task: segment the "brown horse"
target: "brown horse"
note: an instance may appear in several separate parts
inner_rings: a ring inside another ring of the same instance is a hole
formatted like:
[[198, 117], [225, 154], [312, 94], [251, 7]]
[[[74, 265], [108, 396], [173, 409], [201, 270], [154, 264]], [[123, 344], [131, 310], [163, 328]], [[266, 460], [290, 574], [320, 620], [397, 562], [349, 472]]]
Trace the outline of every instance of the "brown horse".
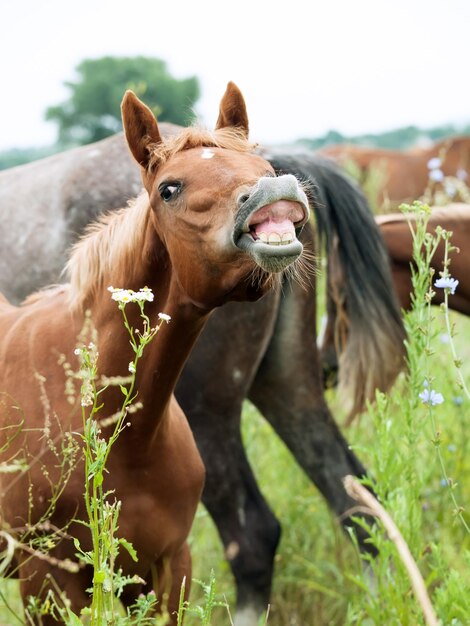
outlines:
[[[317, 345], [315, 275], [302, 286], [285, 278], [280, 292], [273, 290], [255, 303], [230, 303], [214, 311], [191, 353], [178, 382], [175, 394], [188, 418], [207, 471], [202, 500], [213, 519], [225, 547], [237, 590], [237, 608], [234, 620], [235, 625], [255, 626], [269, 603], [275, 556], [282, 526], [265, 501], [245, 451], [240, 424], [244, 398], [251, 399], [320, 492], [345, 529], [354, 527], [361, 550], [371, 549], [365, 532], [348, 514], [355, 504], [345, 492], [342, 479], [347, 473], [362, 477], [366, 470], [340, 432], [326, 403]], [[141, 188], [141, 180], [121, 133], [113, 137], [0, 173], [0, 289], [17, 302], [34, 289], [59, 280], [67, 250], [88, 223], [101, 212], [120, 206]], [[312, 153], [294, 154], [264, 148], [261, 152], [279, 174], [291, 173], [308, 184], [316, 229], [304, 228], [300, 236], [306, 249], [318, 251], [324, 243], [327, 269], [334, 256], [333, 241], [341, 242], [340, 266], [345, 277], [349, 335], [354, 338], [340, 373], [348, 375], [358, 406], [362, 405], [365, 390], [386, 389], [393, 381], [403, 359], [403, 328], [398, 306], [395, 301], [385, 248], [370, 210], [359, 188], [331, 161]], [[159, 129], [166, 135], [174, 134], [176, 128], [161, 124]]]
[[[51, 494], [60, 477], [56, 454], [57, 441], [66, 432], [78, 432], [83, 422], [79, 405], [70, 406], [64, 393], [67, 378], [58, 360], [63, 354], [71, 363], [78, 340], [84, 337], [88, 310], [97, 335], [100, 376], [126, 376], [132, 355], [128, 337], [107, 287], [113, 285], [137, 290], [146, 285], [156, 293], [156, 301], [148, 304], [147, 315], [153, 320], [161, 310], [173, 318], [145, 352], [135, 381], [141, 407], [108, 455], [106, 487], [122, 503], [118, 532], [136, 548], [138, 562], [120, 553], [118, 565], [125, 575], [138, 575], [145, 583], [129, 586], [121, 599], [129, 606], [143, 588], [152, 589], [158, 573], [157, 595], [169, 590], [168, 604], [173, 624], [183, 575], [190, 579], [190, 557], [186, 541], [203, 487], [203, 466], [193, 436], [173, 392], [183, 366], [212, 309], [230, 300], [257, 300], [275, 284], [275, 277], [299, 257], [303, 248], [296, 235], [310, 217], [307, 197], [294, 175], [276, 177], [272, 166], [253, 151], [247, 140], [248, 122], [244, 100], [238, 88], [230, 82], [221, 103], [215, 132], [189, 128], [171, 140], [163, 140], [152, 112], [129, 91], [122, 104], [123, 122], [128, 145], [141, 170], [145, 192], [127, 208], [101, 219], [75, 247], [68, 265], [71, 284], [36, 294], [19, 309], [3, 300], [0, 312], [0, 355], [4, 365], [0, 377], [3, 460], [20, 459], [29, 466], [13, 480], [2, 480], [1, 516], [12, 532], [35, 524], [50, 506]], [[47, 562], [19, 547], [16, 556], [23, 600], [31, 595], [43, 597], [48, 587], [64, 590], [75, 613], [88, 604], [91, 573], [88, 566], [73, 574], [52, 564], [50, 558], [74, 559], [74, 542], [65, 538], [50, 550]], [[90, 550], [89, 532], [79, 521], [87, 518], [83, 495], [83, 463], [79, 460], [57, 498], [47, 523], [78, 538], [83, 549]], [[104, 405], [100, 418], [111, 416], [121, 407], [121, 389], [109, 386], [100, 398]], [[138, 312], [127, 309], [130, 326], [139, 328]], [[55, 623], [53, 616], [45, 616], [42, 624]], [[111, 428], [103, 426], [104, 436]]]
[[[448, 297], [448, 307], [466, 315], [470, 315], [470, 205], [456, 203], [443, 207], [433, 207], [427, 226], [427, 231], [433, 234], [438, 226], [452, 232], [451, 243], [456, 249], [450, 252], [449, 257], [451, 261], [449, 269], [451, 276], [458, 280], [459, 284], [454, 294]], [[379, 227], [387, 249], [391, 265], [393, 283], [401, 306], [405, 311], [411, 307], [413, 250], [409, 219], [414, 217], [398, 213], [376, 216], [376, 221]], [[345, 315], [341, 294], [344, 290], [344, 281], [339, 265], [333, 260], [331, 264], [330, 278], [326, 325], [319, 343], [322, 361], [326, 376], [334, 381], [338, 368], [338, 359], [337, 354], [341, 354], [341, 344], [345, 331], [340, 319]], [[432, 266], [437, 279], [443, 268], [445, 246], [441, 240], [432, 259]], [[444, 302], [444, 290], [435, 287], [432, 304], [439, 305]], [[341, 356], [339, 366], [341, 370]]]
[[[458, 250], [452, 251], [449, 255], [451, 262], [449, 269], [452, 276], [460, 281], [456, 292], [447, 300], [450, 308], [466, 315], [470, 315], [470, 205], [466, 204], [456, 203], [443, 207], [433, 208], [427, 227], [428, 232], [434, 233], [438, 226], [452, 232], [451, 242]], [[376, 217], [390, 257], [393, 282], [402, 308], [406, 310], [410, 309], [412, 288], [410, 266], [412, 262], [412, 240], [407, 218], [402, 214], [390, 214]], [[431, 264], [437, 278], [443, 269], [444, 255], [444, 245], [442, 241], [438, 246]], [[444, 301], [444, 293], [442, 289], [434, 288], [435, 294], [432, 303], [438, 305]]]
[[452, 185], [448, 184], [444, 192], [447, 197], [453, 194], [458, 195], [461, 180], [470, 177], [470, 136], [459, 136], [440, 141], [427, 148], [417, 148], [399, 151], [352, 145], [336, 145], [320, 149], [321, 154], [333, 159], [345, 167], [351, 162], [359, 170], [359, 184], [366, 185], [369, 176], [375, 175], [376, 180], [371, 182], [371, 191], [376, 197], [369, 199], [378, 210], [388, 210], [398, 207], [401, 202], [409, 202], [422, 197], [427, 193], [434, 195], [436, 189], [442, 188], [443, 181], [440, 175], [433, 181], [430, 166], [433, 159], [440, 159], [434, 163], [443, 176], [454, 179]]

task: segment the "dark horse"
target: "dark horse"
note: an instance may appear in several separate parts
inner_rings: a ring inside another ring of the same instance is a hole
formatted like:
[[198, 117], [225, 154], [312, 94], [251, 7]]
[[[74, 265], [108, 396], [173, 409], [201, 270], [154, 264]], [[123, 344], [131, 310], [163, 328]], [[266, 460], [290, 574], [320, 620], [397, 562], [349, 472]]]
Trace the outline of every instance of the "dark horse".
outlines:
[[[237, 586], [236, 625], [253, 626], [269, 601], [274, 558], [280, 535], [280, 526], [260, 492], [245, 453], [240, 432], [240, 419], [243, 399], [250, 398], [279, 435], [346, 527], [353, 524], [346, 514], [353, 503], [343, 489], [342, 478], [347, 474], [362, 476], [366, 470], [344, 440], [324, 400], [321, 368], [317, 349], [315, 280], [313, 275], [303, 285], [287, 280], [279, 292], [271, 292], [254, 304], [231, 303], [214, 312], [192, 352], [176, 388], [177, 397], [187, 415], [207, 470], [203, 501], [214, 520], [224, 544]], [[0, 286], [12, 297], [21, 298], [30, 290], [58, 279], [67, 248], [88, 221], [102, 211], [119, 206], [141, 186], [120, 134], [101, 142], [0, 173], [0, 216], [10, 215], [9, 229], [2, 229]], [[310, 154], [294, 156], [274, 151], [264, 154], [278, 173], [293, 173], [308, 183], [317, 224], [317, 237], [306, 227], [301, 236], [304, 245], [317, 250], [324, 244], [328, 256], [334, 239], [338, 238], [347, 286], [348, 319], [352, 349], [346, 352], [349, 359], [342, 371], [349, 376], [348, 384], [356, 390], [355, 406], [363, 405], [365, 389], [390, 385], [402, 362], [404, 331], [393, 293], [383, 241], [361, 193], [334, 164]], [[32, 234], [29, 243], [19, 236], [24, 223]], [[364, 534], [358, 529], [359, 541], [365, 550]]]

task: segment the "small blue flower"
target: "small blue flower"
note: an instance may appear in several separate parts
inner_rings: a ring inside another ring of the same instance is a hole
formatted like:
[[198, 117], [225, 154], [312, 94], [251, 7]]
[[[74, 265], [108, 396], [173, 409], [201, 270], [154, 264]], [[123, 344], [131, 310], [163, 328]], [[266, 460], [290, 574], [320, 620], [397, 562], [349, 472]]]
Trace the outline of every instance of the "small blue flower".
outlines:
[[438, 169], [441, 167], [442, 163], [441, 159], [438, 157], [434, 157], [429, 160], [427, 164], [428, 169], [433, 170]]
[[419, 394], [419, 398], [422, 400], [423, 404], [428, 404], [432, 406], [444, 403], [444, 399], [442, 394], [437, 392], [434, 390], [430, 390], [426, 388]]
[[457, 448], [454, 444], [449, 444], [447, 447], [448, 451], [451, 452], [456, 452]]
[[438, 288], [443, 288], [443, 289], [447, 288], [451, 290], [450, 291], [451, 295], [454, 295], [456, 289], [459, 283], [459, 281], [449, 276], [445, 277], [442, 277], [435, 281], [434, 286]]
[[468, 177], [467, 171], [465, 169], [461, 168], [459, 168], [457, 172], [457, 178], [460, 180], [465, 181]]
[[433, 181], [434, 182], [442, 182], [444, 179], [444, 173], [439, 169], [431, 169], [429, 173], [429, 179]]
[[453, 397], [453, 403], [457, 406], [461, 406], [463, 403], [463, 397], [461, 396], [457, 396]]

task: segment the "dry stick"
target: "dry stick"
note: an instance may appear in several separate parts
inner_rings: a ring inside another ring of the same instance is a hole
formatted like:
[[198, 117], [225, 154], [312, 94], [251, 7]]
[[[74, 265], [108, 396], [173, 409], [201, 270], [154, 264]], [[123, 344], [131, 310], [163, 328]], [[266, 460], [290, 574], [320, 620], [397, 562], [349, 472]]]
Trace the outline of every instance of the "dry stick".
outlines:
[[390, 516], [380, 504], [374, 496], [351, 475], [347, 475], [343, 480], [346, 491], [350, 497], [367, 506], [372, 514], [380, 519], [384, 526], [390, 540], [394, 542], [400, 557], [410, 577], [414, 592], [423, 612], [426, 624], [429, 626], [438, 626], [439, 624], [425, 586], [424, 581], [406, 542]]

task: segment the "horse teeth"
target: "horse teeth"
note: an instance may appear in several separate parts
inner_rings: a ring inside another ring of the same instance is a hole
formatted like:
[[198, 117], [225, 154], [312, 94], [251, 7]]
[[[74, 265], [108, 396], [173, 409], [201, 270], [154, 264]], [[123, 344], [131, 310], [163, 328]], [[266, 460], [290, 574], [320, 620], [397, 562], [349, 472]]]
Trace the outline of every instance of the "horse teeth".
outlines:
[[278, 233], [273, 232], [268, 234], [262, 231], [256, 233], [257, 237], [259, 241], [265, 244], [276, 246], [290, 244], [294, 238], [292, 233], [284, 233], [281, 235]]
[[271, 245], [280, 245], [281, 243], [281, 237], [278, 233], [272, 232], [274, 233], [270, 233], [268, 237], [268, 243]]

